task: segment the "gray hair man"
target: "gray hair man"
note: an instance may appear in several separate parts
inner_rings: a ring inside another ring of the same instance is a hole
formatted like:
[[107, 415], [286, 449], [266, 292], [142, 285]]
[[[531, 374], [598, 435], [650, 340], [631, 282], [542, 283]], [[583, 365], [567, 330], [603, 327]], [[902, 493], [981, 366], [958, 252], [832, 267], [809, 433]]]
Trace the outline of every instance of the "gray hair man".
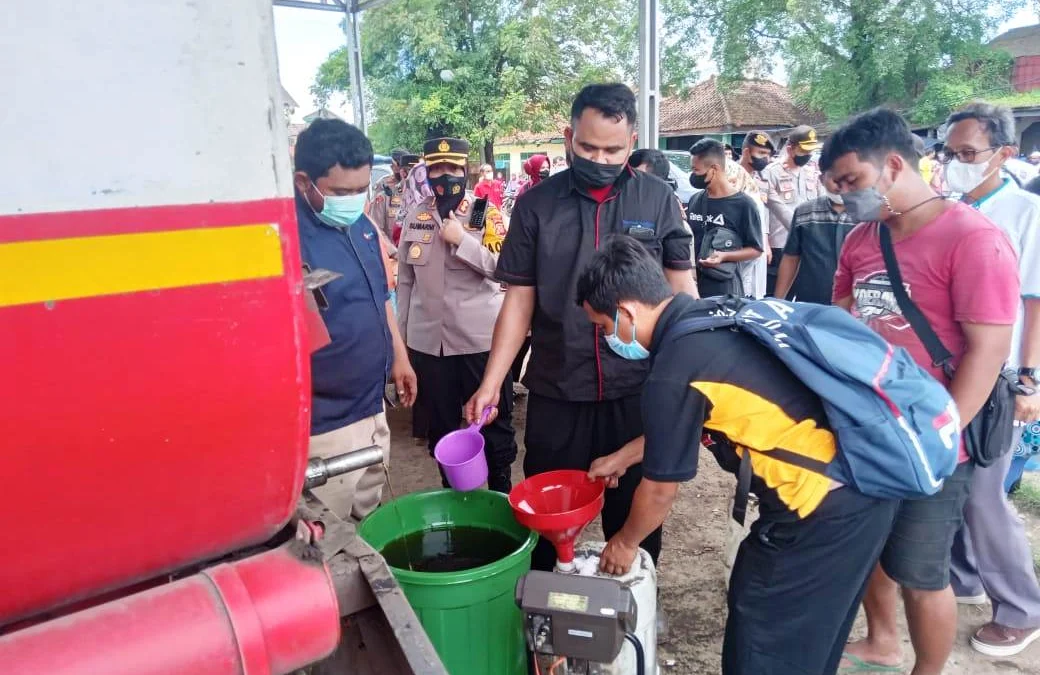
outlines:
[[[1033, 567], [1033, 560], [1022, 522], [1008, 503], [1003, 484], [1013, 457], [1013, 446], [999, 461], [988, 467], [978, 467], [973, 475], [970, 494], [964, 510], [965, 523], [954, 544], [951, 571], [952, 586], [961, 604], [984, 604], [988, 596], [993, 608], [993, 620], [976, 631], [970, 640], [973, 649], [993, 657], [1008, 657], [1019, 653], [1040, 637], [1040, 590]], [[1005, 231], [1018, 255], [1022, 302], [1014, 328], [1010, 364], [1018, 367], [1022, 383], [1035, 388], [1040, 382], [1040, 199], [1019, 188], [1014, 180], [1002, 175], [1001, 168], [1015, 153], [1015, 123], [1010, 109], [979, 102], [954, 113], [947, 119], [946, 178], [952, 190], [963, 194], [963, 201], [974, 207]], [[1016, 420], [1025, 425], [1040, 420], [1040, 395], [1020, 396], [1016, 403]], [[1021, 433], [1015, 433], [1014, 445], [1021, 441]]]

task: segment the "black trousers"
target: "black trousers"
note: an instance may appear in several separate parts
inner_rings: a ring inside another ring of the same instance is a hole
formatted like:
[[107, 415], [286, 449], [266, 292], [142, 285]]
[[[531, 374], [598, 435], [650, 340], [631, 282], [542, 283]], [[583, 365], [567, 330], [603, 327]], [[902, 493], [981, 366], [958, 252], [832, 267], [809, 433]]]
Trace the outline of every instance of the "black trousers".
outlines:
[[772, 259], [767, 268], [767, 280], [766, 295], [769, 297], [774, 297], [778, 274], [779, 267], [783, 256], [783, 248], [772, 248]]
[[871, 499], [847, 487], [830, 492], [818, 508], [803, 521], [779, 522], [764, 513], [740, 547], [732, 573], [728, 597], [729, 612], [722, 653], [722, 675], [835, 675], [867, 584], [887, 540], [900, 502]]
[[[409, 349], [410, 359], [418, 378], [418, 398], [428, 417], [428, 447], [432, 457], [436, 443], [448, 433], [462, 427], [462, 408], [480, 385], [489, 356], [487, 352], [474, 354], [451, 356], [433, 356]], [[512, 420], [513, 396], [511, 376], [507, 376], [502, 388], [497, 419], [482, 430], [489, 470], [488, 485], [491, 490], [507, 493], [511, 490], [511, 466], [517, 455], [517, 447]], [[442, 471], [442, 484], [446, 485]]]
[[[528, 476], [559, 469], [587, 470], [594, 459], [613, 453], [630, 441], [643, 434], [639, 395], [604, 402], [568, 402], [531, 394], [528, 401], [527, 424], [525, 436], [526, 453], [523, 472]], [[627, 519], [635, 491], [642, 478], [641, 464], [630, 468], [621, 479], [617, 488], [606, 490], [602, 519], [604, 535], [608, 540], [621, 529]], [[546, 539], [540, 539], [533, 554], [532, 569], [550, 571], [555, 565], [556, 551]], [[661, 549], [662, 529], [658, 528], [641, 543], [656, 563]]]
[[525, 337], [525, 339], [511, 367], [511, 374], [514, 382], [520, 382], [525, 360], [529, 351], [531, 343], [531, 336]]

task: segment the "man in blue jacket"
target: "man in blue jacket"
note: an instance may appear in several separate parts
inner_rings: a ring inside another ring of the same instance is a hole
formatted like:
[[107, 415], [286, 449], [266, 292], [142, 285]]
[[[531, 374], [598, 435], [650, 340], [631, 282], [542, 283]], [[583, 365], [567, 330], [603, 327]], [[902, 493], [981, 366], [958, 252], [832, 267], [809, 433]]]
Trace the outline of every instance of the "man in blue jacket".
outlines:
[[[340, 120], [317, 120], [299, 135], [296, 148], [294, 182], [302, 258], [305, 264], [343, 275], [323, 288], [329, 306], [321, 312], [332, 342], [312, 355], [312, 411], [310, 456], [328, 457], [375, 444], [389, 457], [389, 431], [383, 405], [384, 388], [388, 376], [394, 381], [402, 404], [411, 405], [417, 393], [416, 377], [394, 319], [376, 226], [364, 215], [374, 153], [370, 141], [358, 129]], [[337, 477], [314, 493], [341, 518], [362, 519], [379, 505], [384, 481], [382, 466], [374, 466]]]

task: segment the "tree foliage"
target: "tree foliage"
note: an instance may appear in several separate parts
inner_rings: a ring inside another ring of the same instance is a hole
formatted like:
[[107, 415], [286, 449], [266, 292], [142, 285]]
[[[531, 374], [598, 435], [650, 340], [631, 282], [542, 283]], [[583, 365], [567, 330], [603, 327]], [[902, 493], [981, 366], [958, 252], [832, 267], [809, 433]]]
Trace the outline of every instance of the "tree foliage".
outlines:
[[[367, 106], [371, 116], [370, 134], [379, 148], [403, 145], [416, 149], [429, 132], [454, 134], [468, 139], [489, 162], [494, 140], [519, 130], [543, 131], [555, 128], [568, 111], [571, 98], [582, 85], [593, 81], [620, 80], [635, 83], [638, 64], [638, 17], [632, 0], [400, 0], [364, 14], [361, 29]], [[665, 22], [661, 61], [670, 64], [664, 85], [675, 87], [691, 82], [698, 73], [687, 55], [693, 54], [699, 25], [692, 15]], [[320, 67], [312, 92], [323, 105], [333, 96], [348, 94], [349, 81], [345, 49], [340, 49]], [[686, 0], [663, 0], [665, 12], [676, 7], [686, 11]]]
[[982, 41], [1027, 2], [1016, 0], [994, 3], [989, 0], [947, 0], [937, 3], [905, 0], [706, 0], [696, 4], [705, 11], [708, 30], [714, 39], [713, 52], [724, 79], [740, 78], [750, 69], [771, 65], [778, 58], [787, 69], [793, 90], [802, 103], [824, 112], [830, 119], [840, 119], [853, 112], [881, 104], [895, 104], [921, 120], [939, 115], [942, 102], [956, 104], [993, 87], [995, 82], [1007, 79], [1008, 58], [983, 52]]

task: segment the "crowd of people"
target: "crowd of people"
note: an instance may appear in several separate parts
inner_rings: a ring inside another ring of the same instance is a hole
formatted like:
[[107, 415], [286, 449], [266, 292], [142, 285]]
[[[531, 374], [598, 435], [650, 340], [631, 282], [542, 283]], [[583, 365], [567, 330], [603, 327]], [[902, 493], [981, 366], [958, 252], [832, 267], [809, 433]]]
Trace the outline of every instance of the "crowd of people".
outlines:
[[[317, 120], [299, 136], [295, 152], [297, 213], [304, 264], [343, 275], [325, 287], [322, 314], [332, 342], [313, 355], [312, 454], [325, 456], [375, 444], [390, 456], [384, 400], [424, 411], [414, 426], [430, 448], [462, 422], [484, 419], [490, 489], [508, 492], [517, 449], [512, 412], [514, 385], [527, 347], [524, 475], [578, 468], [609, 484], [602, 515], [605, 573], [624, 573], [642, 547], [657, 562], [665, 540], [662, 528], [681, 483], [694, 479], [704, 448], [760, 498], [760, 513], [732, 568], [723, 656], [725, 675], [768, 675], [906, 672], [897, 615], [900, 588], [910, 630], [913, 675], [940, 675], [956, 638], [957, 603], [993, 603], [993, 619], [973, 633], [971, 646], [987, 656], [1014, 656], [1040, 637], [1040, 592], [1022, 523], [1008, 503], [1003, 484], [1023, 431], [1016, 425], [1010, 448], [988, 449], [999, 459], [983, 468], [976, 443], [949, 444], [951, 473], [934, 493], [907, 500], [881, 498], [834, 479], [825, 466], [841, 461], [842, 449], [820, 394], [754, 340], [736, 331], [676, 332], [686, 320], [718, 311], [718, 296], [785, 299], [841, 307], [898, 348], [947, 389], [956, 409], [937, 424], [968, 425], [988, 403], [1004, 365], [1016, 370], [1015, 424], [1040, 421], [1040, 201], [1001, 170], [1016, 151], [1013, 119], [1007, 110], [979, 102], [951, 115], [943, 143], [924, 144], [897, 113], [880, 109], [857, 115], [822, 143], [810, 127], [748, 133], [736, 157], [719, 141], [703, 139], [690, 148], [694, 197], [681, 204], [667, 158], [657, 150], [636, 149], [636, 98], [625, 84], [596, 84], [583, 88], [573, 101], [565, 134], [566, 158], [537, 155], [524, 162], [525, 182], [512, 175], [508, 185], [486, 164], [470, 191], [466, 140], [432, 137], [418, 155], [394, 150], [391, 175], [368, 196], [373, 147], [359, 130], [339, 120]], [[379, 467], [336, 478], [317, 492], [341, 517], [362, 518], [379, 505], [384, 475]], [[555, 550], [543, 539], [532, 554], [534, 569], [553, 569]], [[869, 620], [866, 640], [845, 644], [861, 603]], [[941, 362], [928, 351], [937, 340], [950, 356]], [[936, 340], [923, 333], [914, 316], [923, 316]]]

